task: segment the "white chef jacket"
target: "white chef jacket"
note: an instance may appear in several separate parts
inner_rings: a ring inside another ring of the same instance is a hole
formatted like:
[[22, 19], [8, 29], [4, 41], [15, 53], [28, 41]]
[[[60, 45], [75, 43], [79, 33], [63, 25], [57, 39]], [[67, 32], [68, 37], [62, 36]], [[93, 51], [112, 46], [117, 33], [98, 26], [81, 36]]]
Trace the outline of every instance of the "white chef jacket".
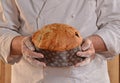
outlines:
[[46, 0], [0, 0], [0, 57], [3, 61], [7, 62], [7, 57], [9, 56], [10, 52], [10, 47], [12, 39], [16, 36], [22, 35], [27, 36], [32, 34], [43, 26], [47, 24], [54, 23], [63, 23], [68, 24], [74, 27], [79, 30], [81, 34], [84, 38], [93, 34], [97, 34], [98, 35], [102, 38], [105, 43], [108, 50], [107, 52], [103, 52], [97, 53], [95, 58], [92, 62], [85, 66], [79, 67], [73, 67], [57, 68], [45, 67], [47, 68], [39, 67], [35, 67], [22, 58], [19, 63], [12, 65], [12, 83], [110, 83], [107, 69], [107, 65], [106, 60], [115, 56], [115, 55], [120, 53], [120, 4], [120, 0]]

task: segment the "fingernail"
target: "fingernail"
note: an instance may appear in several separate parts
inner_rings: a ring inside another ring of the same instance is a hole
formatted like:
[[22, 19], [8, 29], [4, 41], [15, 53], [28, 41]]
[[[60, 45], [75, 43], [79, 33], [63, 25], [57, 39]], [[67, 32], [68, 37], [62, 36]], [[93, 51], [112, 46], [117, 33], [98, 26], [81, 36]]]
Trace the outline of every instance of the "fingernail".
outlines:
[[77, 52], [77, 56], [81, 56], [81, 53], [79, 52]]
[[46, 67], [46, 64], [44, 64], [44, 67]]
[[75, 67], [78, 67], [80, 65], [76, 64]]
[[83, 47], [82, 50], [84, 51], [88, 49], [88, 47]]
[[31, 47], [28, 48], [33, 51], [35, 50], [35, 48]]
[[42, 56], [41, 54], [41, 58], [44, 58], [43, 54]]
[[40, 53], [38, 54], [42, 57], [40, 58], [44, 58], [44, 55]]

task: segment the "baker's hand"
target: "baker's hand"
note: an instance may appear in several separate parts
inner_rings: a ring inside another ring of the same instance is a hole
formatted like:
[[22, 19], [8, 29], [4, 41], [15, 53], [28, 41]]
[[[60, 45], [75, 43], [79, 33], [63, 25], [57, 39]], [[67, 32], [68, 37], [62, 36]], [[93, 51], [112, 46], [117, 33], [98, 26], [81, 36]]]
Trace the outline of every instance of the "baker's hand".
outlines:
[[94, 59], [95, 55], [95, 51], [92, 41], [88, 38], [86, 38], [86, 40], [85, 38], [81, 47], [81, 51], [79, 51], [77, 52], [77, 56], [83, 57], [87, 57], [86, 58], [85, 60], [81, 62], [76, 64], [75, 66], [84, 66], [88, 64]]
[[21, 46], [23, 57], [24, 59], [34, 66], [39, 67], [40, 66], [44, 66], [45, 68], [46, 64], [43, 62], [41, 62], [35, 59], [36, 58], [44, 58], [43, 54], [35, 52], [34, 53], [35, 49], [34, 46], [31, 41], [31, 37], [25, 37], [22, 41], [22, 48]]

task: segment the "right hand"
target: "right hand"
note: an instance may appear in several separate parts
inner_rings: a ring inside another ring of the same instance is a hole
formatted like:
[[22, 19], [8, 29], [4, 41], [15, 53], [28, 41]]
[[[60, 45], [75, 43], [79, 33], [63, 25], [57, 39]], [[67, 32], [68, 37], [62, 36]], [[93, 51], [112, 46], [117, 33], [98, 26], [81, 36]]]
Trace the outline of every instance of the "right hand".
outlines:
[[35, 50], [35, 48], [31, 41], [31, 37], [25, 37], [24, 39], [23, 37], [21, 49], [22, 49], [23, 58], [27, 61], [32, 65], [37, 67], [44, 66], [45, 68], [46, 64], [43, 62], [41, 62], [35, 59], [36, 58], [44, 58], [44, 55], [40, 53], [34, 52]]
[[77, 54], [77, 56], [83, 57], [87, 57], [86, 58], [84, 61], [80, 62], [75, 65], [76, 67], [79, 66], [84, 66], [89, 64], [95, 57], [95, 49], [92, 42], [89, 38], [85, 38], [87, 39], [84, 39], [83, 44], [82, 42], [81, 49], [83, 51], [78, 51]]

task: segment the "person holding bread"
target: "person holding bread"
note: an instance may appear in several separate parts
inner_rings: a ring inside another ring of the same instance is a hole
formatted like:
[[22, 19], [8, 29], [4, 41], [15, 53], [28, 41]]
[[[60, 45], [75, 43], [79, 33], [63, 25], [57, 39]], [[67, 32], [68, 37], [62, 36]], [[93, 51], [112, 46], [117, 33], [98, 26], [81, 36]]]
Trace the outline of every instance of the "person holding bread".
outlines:
[[12, 70], [11, 83], [110, 83], [107, 66], [107, 60], [111, 59], [120, 53], [120, 7], [120, 0], [23, 0], [0, 0], [0, 59], [6, 63], [11, 64]]

